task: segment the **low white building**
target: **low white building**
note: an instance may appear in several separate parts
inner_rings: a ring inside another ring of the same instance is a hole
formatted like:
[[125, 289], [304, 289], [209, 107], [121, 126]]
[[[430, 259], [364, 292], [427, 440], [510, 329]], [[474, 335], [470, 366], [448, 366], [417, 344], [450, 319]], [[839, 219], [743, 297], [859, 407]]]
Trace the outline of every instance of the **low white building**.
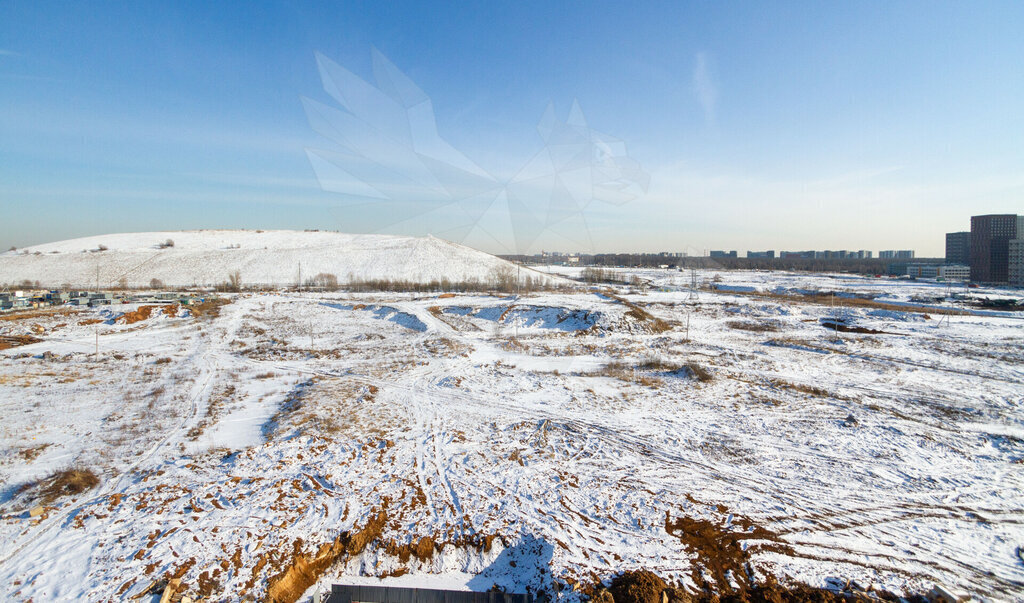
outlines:
[[939, 267], [938, 277], [948, 281], [970, 281], [970, 266], [959, 264], [947, 264]]
[[938, 264], [913, 263], [906, 266], [906, 275], [916, 278], [929, 279], [940, 279], [950, 281], [965, 281], [970, 279], [970, 270], [969, 266], [953, 264], [944, 265]]

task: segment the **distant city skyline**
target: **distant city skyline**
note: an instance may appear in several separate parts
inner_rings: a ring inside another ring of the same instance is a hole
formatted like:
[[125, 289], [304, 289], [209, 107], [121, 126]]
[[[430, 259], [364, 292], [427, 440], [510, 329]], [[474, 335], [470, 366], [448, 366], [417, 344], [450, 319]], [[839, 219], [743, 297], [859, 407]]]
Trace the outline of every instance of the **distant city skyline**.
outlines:
[[[580, 228], [543, 232], [520, 251], [477, 232], [464, 242], [494, 254], [552, 249], [604, 252], [718, 250], [914, 249], [919, 257], [943, 257], [946, 233], [969, 230], [971, 214], [1024, 213], [1024, 111], [1023, 40], [1024, 4], [1014, 2], [682, 5], [672, 3], [563, 5], [539, 2], [452, 8], [424, 3], [373, 5], [258, 3], [241, 8], [200, 3], [84, 5], [14, 1], [0, 5], [0, 242], [4, 249], [103, 233], [201, 228], [326, 229], [360, 233], [380, 226], [348, 200], [321, 188], [305, 150], [331, 148], [309, 125], [300, 96], [327, 103], [314, 53], [320, 53], [367, 80], [372, 74], [371, 53], [376, 47], [430, 96], [439, 134], [497, 179], [512, 179], [540, 145], [537, 125], [549, 103], [563, 121], [577, 99], [591, 128], [620, 139], [651, 178], [645, 195], [622, 205], [586, 206]], [[393, 234], [444, 234], [436, 224], [410, 219], [382, 230]]]

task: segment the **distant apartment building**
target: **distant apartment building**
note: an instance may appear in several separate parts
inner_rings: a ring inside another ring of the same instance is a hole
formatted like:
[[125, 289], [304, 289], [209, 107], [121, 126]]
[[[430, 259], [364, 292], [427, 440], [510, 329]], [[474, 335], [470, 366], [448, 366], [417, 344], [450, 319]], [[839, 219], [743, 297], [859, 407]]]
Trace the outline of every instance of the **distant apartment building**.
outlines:
[[[1024, 238], [1017, 238], [1008, 241], [1008, 280], [1009, 284], [1017, 286], [1024, 286]], [[1018, 229], [1018, 237], [1024, 236], [1024, 232]]]
[[883, 250], [879, 252], [879, 259], [914, 259], [916, 253], [912, 250]]
[[709, 254], [711, 258], [737, 258], [738, 254], [736, 250], [728, 251], [728, 252], [721, 250], [712, 250]]
[[1013, 214], [991, 214], [971, 217], [970, 256], [971, 279], [979, 282], [1000, 283], [1009, 282], [1009, 242], [1024, 234], [1024, 217]]
[[945, 260], [947, 264], [966, 265], [970, 265], [970, 245], [971, 233], [967, 231], [946, 233], [945, 246]]
[[748, 250], [746, 253], [746, 258], [771, 259], [775, 258], [775, 250], [762, 251], [758, 252]]

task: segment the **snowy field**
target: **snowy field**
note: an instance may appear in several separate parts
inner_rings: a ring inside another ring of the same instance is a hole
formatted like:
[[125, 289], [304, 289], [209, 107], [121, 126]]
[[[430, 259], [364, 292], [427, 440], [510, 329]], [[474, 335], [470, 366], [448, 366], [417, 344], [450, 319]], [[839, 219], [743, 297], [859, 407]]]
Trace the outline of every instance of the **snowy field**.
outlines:
[[[178, 577], [191, 598], [307, 600], [332, 582], [388, 583], [481, 590], [497, 586], [575, 601], [590, 587], [627, 569], [646, 568], [690, 591], [741, 589], [744, 572], [822, 587], [924, 594], [935, 585], [982, 600], [1022, 601], [1024, 571], [1024, 313], [988, 312], [950, 316], [848, 302], [865, 293], [898, 303], [945, 295], [944, 287], [911, 282], [751, 272], [704, 272], [700, 280], [721, 287], [689, 295], [689, 273], [638, 272], [655, 286], [515, 296], [387, 294], [241, 294], [216, 311], [158, 310], [135, 323], [120, 316], [132, 306], [0, 318], [0, 336], [31, 336], [41, 341], [0, 351], [0, 600], [127, 600], [166, 578]], [[100, 483], [81, 493], [47, 498], [46, 477], [69, 468], [91, 469]], [[834, 306], [787, 294], [797, 291], [840, 291]]]

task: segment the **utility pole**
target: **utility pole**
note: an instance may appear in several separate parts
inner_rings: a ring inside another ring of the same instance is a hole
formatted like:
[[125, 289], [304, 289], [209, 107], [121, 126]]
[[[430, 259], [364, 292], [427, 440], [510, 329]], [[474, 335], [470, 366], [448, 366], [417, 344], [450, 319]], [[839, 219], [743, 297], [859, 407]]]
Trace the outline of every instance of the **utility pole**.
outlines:
[[[95, 339], [95, 345], [94, 360], [98, 362], [98, 324], [100, 323], [95, 323], [94, 327]], [[100, 267], [97, 263], [96, 272], [96, 293], [99, 294], [100, 271]]]
[[838, 331], [839, 321], [838, 317], [835, 310], [835, 298], [834, 291], [830, 293], [831, 300], [833, 319], [834, 330], [835, 340], [839, 341]]

